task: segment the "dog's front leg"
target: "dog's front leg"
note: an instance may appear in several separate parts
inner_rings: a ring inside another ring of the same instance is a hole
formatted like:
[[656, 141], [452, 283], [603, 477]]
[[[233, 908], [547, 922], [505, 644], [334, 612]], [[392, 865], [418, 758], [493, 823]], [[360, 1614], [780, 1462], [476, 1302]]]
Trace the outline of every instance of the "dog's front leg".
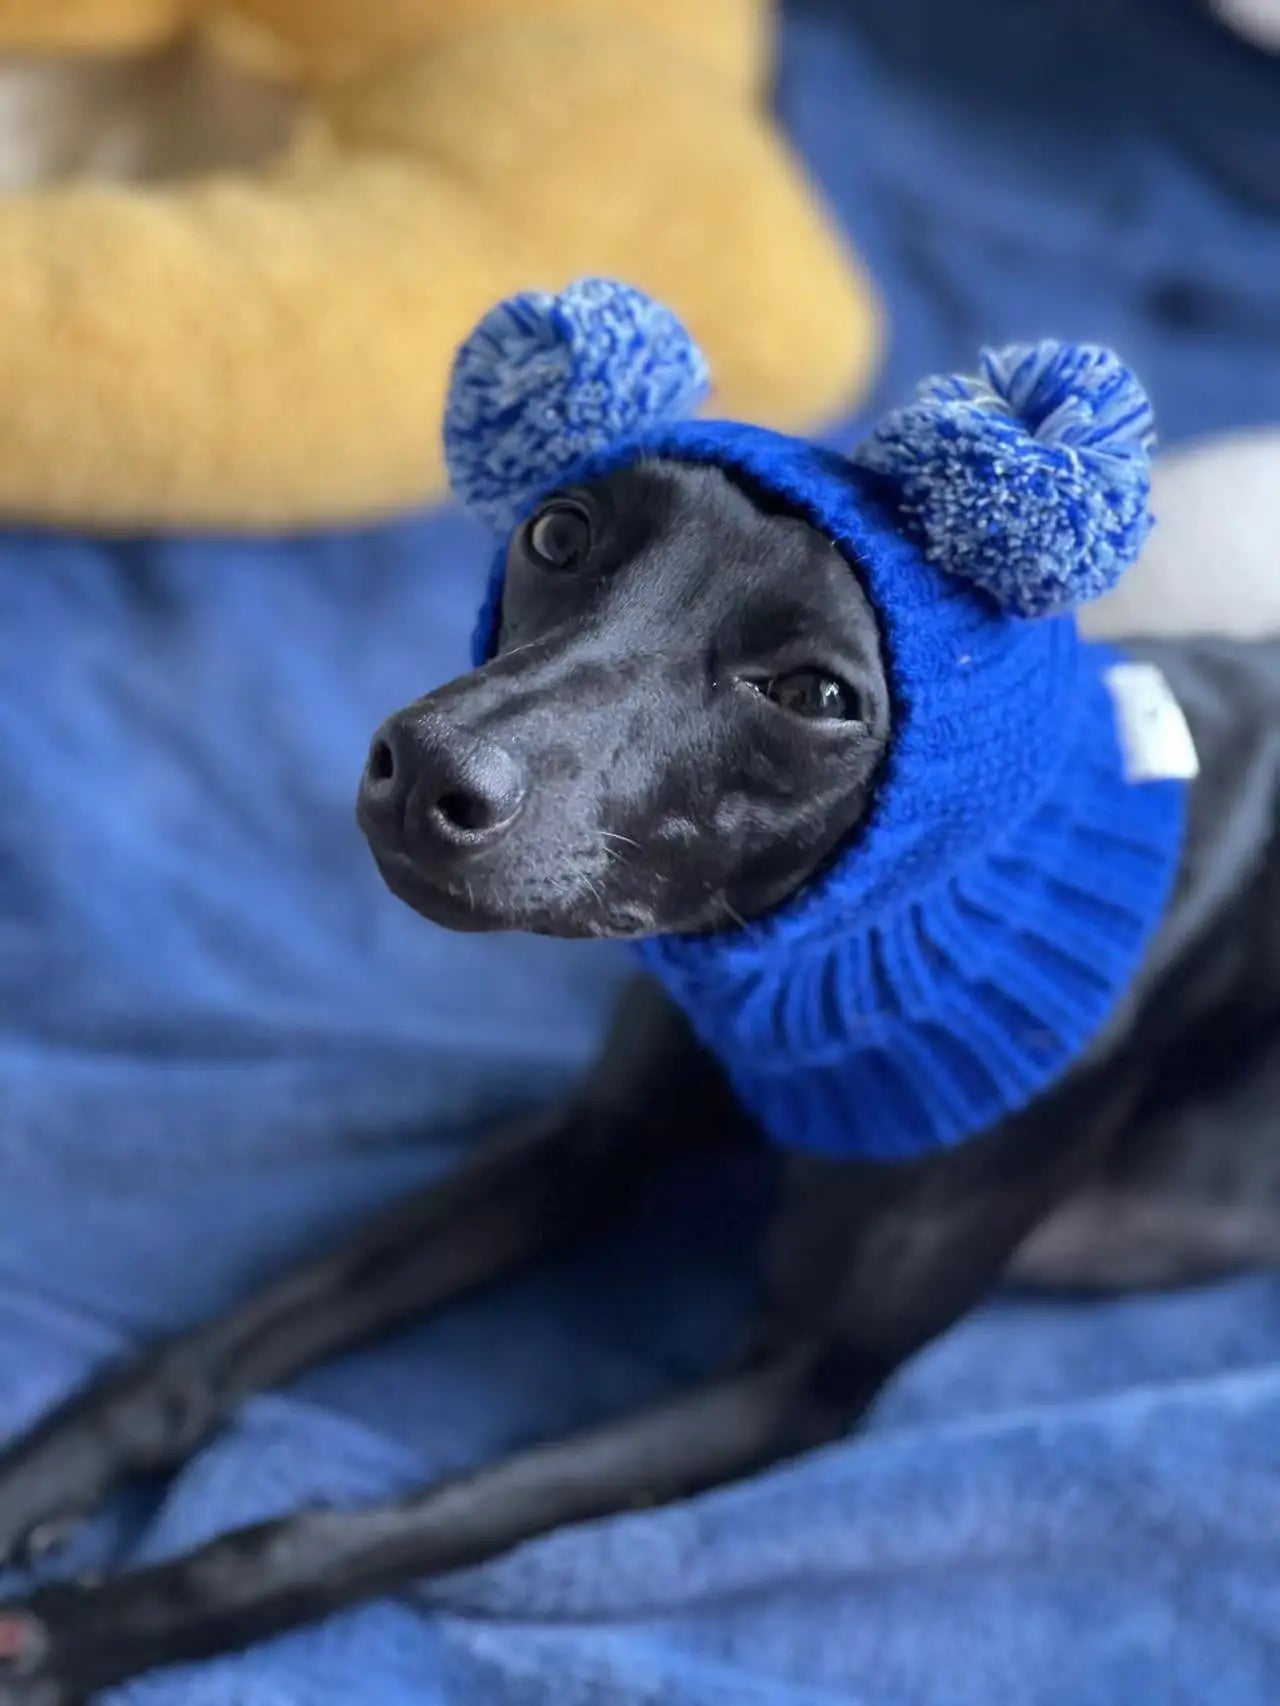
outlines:
[[0, 1453], [0, 1560], [44, 1551], [114, 1488], [133, 1476], [162, 1473], [183, 1463], [239, 1402], [354, 1344], [502, 1277], [523, 1263], [600, 1231], [649, 1173], [674, 1155], [730, 1137], [741, 1128], [719, 1074], [694, 1042], [684, 1021], [651, 984], [637, 979], [620, 1001], [598, 1062], [572, 1103], [494, 1134], [473, 1163], [411, 1197], [332, 1253], [287, 1276], [247, 1304], [92, 1382]]
[[309, 1364], [502, 1275], [521, 1261], [561, 1243], [595, 1213], [610, 1181], [620, 1184], [627, 1160], [620, 1151], [592, 1145], [584, 1117], [574, 1110], [534, 1120], [508, 1133], [478, 1162], [407, 1200], [341, 1248], [286, 1277], [245, 1305], [110, 1372], [50, 1412], [33, 1430], [0, 1453], [0, 1556], [43, 1552], [113, 1488], [128, 1478], [170, 1470], [186, 1459], [245, 1395], [285, 1381]]
[[680, 1021], [647, 984], [638, 984], [621, 1002], [610, 1041], [583, 1091], [568, 1108], [517, 1123], [458, 1173], [420, 1192], [334, 1252], [293, 1273], [229, 1315], [170, 1341], [74, 1395], [0, 1455], [0, 1557], [42, 1549], [126, 1478], [171, 1470], [188, 1457], [238, 1402], [357, 1342], [499, 1278], [522, 1263], [599, 1229], [651, 1168], [719, 1123], [724, 1092]]
[[397, 1324], [458, 1298], [539, 1256], [599, 1231], [653, 1169], [675, 1155], [741, 1128], [718, 1073], [694, 1042], [684, 1021], [650, 982], [638, 979], [622, 996], [598, 1062], [571, 1104], [518, 1122], [488, 1140], [475, 1161], [403, 1202], [334, 1252], [286, 1276], [255, 1299], [90, 1383], [0, 1453], [0, 1560], [43, 1552], [113, 1489], [132, 1477], [167, 1472], [185, 1461], [242, 1399]]
[[1102, 1085], [1078, 1082], [1022, 1119], [951, 1154], [904, 1167], [800, 1166], [780, 1224], [768, 1310], [743, 1362], [721, 1377], [626, 1420], [522, 1453], [495, 1467], [430, 1488], [407, 1500], [362, 1511], [309, 1512], [227, 1534], [192, 1554], [91, 1587], [55, 1586], [0, 1610], [0, 1706], [74, 1706], [94, 1691], [147, 1669], [234, 1649], [383, 1593], [409, 1580], [479, 1563], [556, 1527], [684, 1497], [839, 1437], [861, 1416], [898, 1365], [980, 1299], [1030, 1228], [1075, 1180], [1128, 1104], [1111, 1079]]
[[669, 1501], [750, 1471], [816, 1441], [805, 1392], [813, 1352], [799, 1346], [786, 1355], [736, 1371], [628, 1419], [516, 1455], [498, 1466], [434, 1486], [403, 1502], [354, 1511], [309, 1512], [226, 1534], [192, 1554], [89, 1587], [54, 1586], [39, 1592], [20, 1607], [0, 1608], [0, 1706], [74, 1706], [99, 1689], [151, 1668], [238, 1648], [423, 1577], [475, 1564], [552, 1529], [648, 1504]]
[[362, 1511], [306, 1513], [225, 1535], [187, 1557], [109, 1580], [98, 1588], [50, 1588], [0, 1613], [0, 1651], [13, 1653], [7, 1680], [0, 1668], [0, 1706], [71, 1706], [93, 1690], [152, 1667], [237, 1648], [423, 1577], [475, 1564], [555, 1528], [706, 1489], [842, 1435], [868, 1407], [889, 1375], [926, 1340], [945, 1329], [990, 1287], [1021, 1238], [1072, 1181], [1122, 1107], [1109, 1086], [1074, 1087], [1021, 1121], [955, 1152], [901, 1167], [800, 1163], [779, 1223], [766, 1313], [743, 1361], [726, 1374], [631, 1418], [519, 1454], [495, 1467], [427, 1489], [406, 1501]]

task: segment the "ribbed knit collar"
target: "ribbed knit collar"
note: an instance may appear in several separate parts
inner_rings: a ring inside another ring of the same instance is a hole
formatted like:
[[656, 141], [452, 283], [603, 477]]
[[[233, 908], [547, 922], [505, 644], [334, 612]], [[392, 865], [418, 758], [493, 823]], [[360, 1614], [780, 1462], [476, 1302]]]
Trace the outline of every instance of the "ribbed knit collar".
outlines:
[[891, 881], [870, 854], [877, 830], [855, 839], [811, 888], [761, 922], [716, 934], [651, 939], [637, 949], [646, 969], [661, 981], [723, 1065], [737, 1095], [771, 1137], [789, 1147], [835, 1156], [904, 1159], [954, 1144], [1019, 1111], [1070, 1068], [1122, 1001], [1170, 897], [1181, 849], [1185, 788], [1178, 782], [1127, 782], [1105, 672], [1116, 657], [1102, 647], [1089, 647], [1079, 663], [1073, 736], [1050, 786], [984, 848], [912, 893]]

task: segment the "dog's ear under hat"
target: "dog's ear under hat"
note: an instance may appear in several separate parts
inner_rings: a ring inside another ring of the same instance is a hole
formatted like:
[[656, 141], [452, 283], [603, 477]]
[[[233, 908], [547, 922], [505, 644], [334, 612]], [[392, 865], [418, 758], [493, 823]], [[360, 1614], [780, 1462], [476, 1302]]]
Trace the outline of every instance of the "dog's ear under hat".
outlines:
[[708, 390], [707, 361], [675, 314], [639, 290], [608, 279], [584, 278], [558, 294], [526, 292], [501, 302], [482, 319], [455, 357], [444, 423], [445, 454], [453, 491], [466, 508], [500, 534], [508, 532], [536, 495], [549, 489], [586, 457], [638, 432], [689, 417]]
[[885, 478], [902, 521], [935, 567], [976, 584], [1010, 614], [1035, 617], [1064, 611], [1105, 593], [1136, 558], [1149, 531], [1150, 455], [1155, 440], [1151, 404], [1138, 381], [1113, 353], [1097, 346], [1046, 341], [983, 352], [981, 377], [934, 378], [922, 384], [914, 401], [889, 415], [855, 454], [855, 463]]

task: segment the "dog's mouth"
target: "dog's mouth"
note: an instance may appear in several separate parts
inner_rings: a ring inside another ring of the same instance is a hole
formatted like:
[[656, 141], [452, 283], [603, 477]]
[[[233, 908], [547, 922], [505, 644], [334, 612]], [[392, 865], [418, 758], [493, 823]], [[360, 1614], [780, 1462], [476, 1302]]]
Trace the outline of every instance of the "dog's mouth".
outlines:
[[517, 932], [563, 939], [637, 940], [654, 933], [655, 923], [651, 909], [628, 902], [613, 907], [595, 884], [584, 895], [570, 897], [566, 883], [563, 896], [532, 895], [495, 905], [488, 881], [473, 876], [429, 874], [406, 854], [374, 849], [374, 858], [382, 878], [393, 895], [431, 923], [458, 933]]
[[480, 933], [523, 929], [528, 927], [504, 909], [492, 909], [465, 879], [453, 882], [439, 882], [429, 879], [407, 855], [375, 851], [374, 856], [379, 872], [391, 893], [430, 922], [455, 932]]

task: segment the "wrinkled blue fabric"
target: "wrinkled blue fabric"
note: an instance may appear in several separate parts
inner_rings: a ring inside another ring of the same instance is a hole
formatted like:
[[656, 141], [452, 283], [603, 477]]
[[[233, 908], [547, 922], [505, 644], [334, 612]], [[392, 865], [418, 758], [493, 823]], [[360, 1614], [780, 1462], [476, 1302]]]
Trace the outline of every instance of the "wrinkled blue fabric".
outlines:
[[1246, 48], [1212, 22], [1208, 0], [893, 0], [791, 0], [782, 37], [781, 90], [783, 116], [824, 191], [853, 233], [889, 304], [890, 356], [869, 418], [905, 400], [923, 374], [970, 370], [977, 345], [1055, 338], [1109, 345], [1142, 378], [1164, 443], [1239, 426], [1275, 423], [1280, 403], [1280, 59]]
[[[380, 715], [462, 665], [484, 571], [485, 543], [454, 518], [413, 518], [374, 530], [282, 543], [93, 543], [6, 532], [0, 554], [0, 1432], [19, 1427], [110, 1352], [221, 1305], [460, 1156], [491, 1119], [550, 1098], [579, 1071], [626, 961], [607, 948], [438, 935], [386, 896], [352, 826], [351, 801], [367, 738]], [[111, 1697], [141, 1706], [744, 1706], [1127, 1706], [1136, 1700], [1275, 1706], [1280, 1651], [1280, 1284], [1264, 1276], [1147, 1300], [996, 1302], [933, 1347], [893, 1386], [867, 1435], [686, 1506], [600, 1523], [233, 1658], [132, 1683]], [[1279, 70], [1214, 33], [1187, 0], [1046, 0], [1042, 3], [834, 0], [790, 9], [783, 44], [783, 114], [874, 265], [893, 312], [894, 344], [877, 409], [927, 371], [964, 366], [977, 344], [1049, 333], [1112, 342], [1151, 386], [1166, 439], [1274, 418], [1280, 393]], [[170, 1487], [134, 1489], [77, 1541], [68, 1564], [153, 1558], [236, 1522], [314, 1498], [362, 1500], [645, 1401], [706, 1366], [727, 1344], [747, 1298], [749, 1236], [768, 1192], [750, 1170], [673, 1180], [608, 1247], [533, 1275], [256, 1400]]]

